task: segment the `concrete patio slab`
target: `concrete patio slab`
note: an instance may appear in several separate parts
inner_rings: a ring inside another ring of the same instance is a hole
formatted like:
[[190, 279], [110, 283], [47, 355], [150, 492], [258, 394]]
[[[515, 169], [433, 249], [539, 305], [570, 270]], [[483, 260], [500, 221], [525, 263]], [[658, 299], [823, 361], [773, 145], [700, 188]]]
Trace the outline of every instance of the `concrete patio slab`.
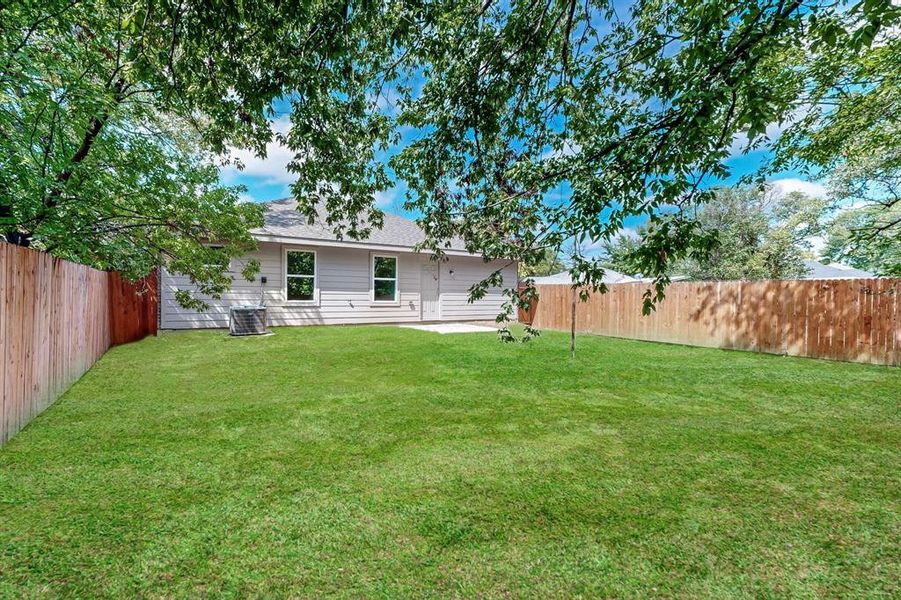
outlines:
[[434, 324], [414, 325], [401, 325], [399, 327], [433, 332], [440, 334], [473, 333], [493, 333], [497, 331], [496, 328], [466, 323], [438, 323]]

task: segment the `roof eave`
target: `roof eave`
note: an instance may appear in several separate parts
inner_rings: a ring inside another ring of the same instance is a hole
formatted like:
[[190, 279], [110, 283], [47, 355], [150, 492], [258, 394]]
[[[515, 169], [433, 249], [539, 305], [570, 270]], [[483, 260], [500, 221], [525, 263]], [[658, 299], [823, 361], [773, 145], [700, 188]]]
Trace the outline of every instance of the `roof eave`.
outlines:
[[[416, 250], [411, 246], [379, 244], [363, 241], [330, 240], [289, 236], [282, 236], [271, 234], [257, 233], [251, 233], [255, 239], [261, 242], [328, 247], [353, 248], [395, 252], [401, 252], [425, 254], [431, 254], [430, 250]], [[443, 249], [444, 254], [451, 256], [462, 256], [477, 257], [480, 256], [464, 250], [452, 249]]]

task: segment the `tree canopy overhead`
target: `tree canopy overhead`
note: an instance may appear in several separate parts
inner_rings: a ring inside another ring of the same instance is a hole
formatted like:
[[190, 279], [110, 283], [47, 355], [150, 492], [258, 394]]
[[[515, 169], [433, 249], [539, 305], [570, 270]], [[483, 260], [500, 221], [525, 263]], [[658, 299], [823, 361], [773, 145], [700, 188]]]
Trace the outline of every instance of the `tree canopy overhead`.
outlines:
[[[324, 204], [338, 233], [361, 238], [382, 219], [373, 197], [398, 178], [407, 183], [409, 208], [417, 212], [428, 237], [425, 247], [440, 253], [448, 239], [459, 234], [473, 252], [534, 263], [572, 238], [610, 241], [628, 218], [646, 217], [651, 225], [638, 250], [643, 272], [657, 278], [648, 305], [662, 293], [672, 261], [713, 246], [711, 236], [699, 226], [695, 208], [710, 198], [712, 184], [729, 174], [725, 162], [738, 139], [744, 151], [761, 147], [768, 125], [788, 127], [773, 165], [802, 162], [828, 169], [843, 161], [849, 114], [856, 129], [893, 141], [899, 72], [897, 28], [901, 10], [889, 0], [708, 0], [638, 0], [628, 5], [604, 0], [470, 0], [392, 0], [384, 3], [247, 0], [236, 2], [153, 0], [52, 0], [0, 6], [0, 151], [0, 192], [9, 238], [36, 242], [77, 259], [135, 270], [169, 260], [219, 291], [224, 284], [198, 239], [222, 238], [228, 254], [238, 255], [252, 242], [244, 231], [260, 217], [214, 181], [214, 160], [232, 145], [265, 153], [273, 100], [290, 100], [292, 129], [280, 139], [297, 154], [291, 166], [301, 211], [312, 217], [316, 203]], [[579, 255], [571, 266], [575, 276], [590, 285], [602, 282], [601, 261]], [[483, 283], [500, 283], [499, 272]]]
[[[191, 276], [202, 292], [220, 294], [230, 283], [222, 257], [241, 256], [255, 245], [248, 229], [260, 224], [260, 206], [239, 203], [239, 189], [221, 186], [217, 170], [229, 147], [245, 147], [262, 154], [272, 137], [269, 122], [273, 100], [286, 93], [301, 92], [312, 102], [327, 106], [329, 97], [354, 83], [353, 59], [367, 65], [363, 31], [375, 31], [374, 11], [336, 10], [332, 4], [291, 1], [246, 0], [237, 3], [157, 0], [42, 0], [0, 4], [0, 227], [7, 241], [32, 246], [96, 267], [117, 269], [135, 278], [162, 264]], [[344, 170], [359, 192], [367, 181]], [[380, 214], [374, 210], [367, 220], [377, 222]], [[247, 263], [246, 275], [252, 274], [255, 265]]]
[[[451, 235], [460, 235], [472, 250], [531, 263], [572, 237], [611, 240], [629, 217], [646, 217], [651, 225], [637, 253], [644, 272], [656, 277], [656, 293], [648, 293], [648, 304], [661, 294], [671, 262], [691, 252], [712, 247], [712, 237], [700, 228], [694, 209], [711, 197], [711, 184], [729, 175], [725, 162], [736, 140], [744, 139], [743, 151], [760, 148], [769, 124], [796, 125], [782, 149], [787, 156], [802, 157], [802, 139], [824, 125], [837, 89], [850, 87], [864, 96], [873, 91], [867, 80], [872, 72], [840, 69], [832, 55], [840, 54], [845, 65], [864, 59], [898, 22], [900, 9], [886, 0], [853, 2], [640, 0], [627, 6], [609, 2], [538, 0], [507, 3], [441, 1], [401, 2], [391, 14], [396, 32], [389, 68], [372, 81], [371, 100], [389, 91], [398, 99], [390, 112], [373, 100], [370, 109], [384, 115], [389, 125], [413, 130], [409, 143], [391, 160], [391, 168], [408, 184], [408, 207], [421, 213], [429, 246], [438, 251]], [[329, 208], [348, 205], [347, 188], [331, 193], [326, 184], [330, 165], [348, 160], [373, 161], [372, 155], [344, 156], [340, 162], [316, 144], [320, 131], [291, 132], [294, 148], [303, 149], [304, 167], [296, 189], [301, 202], [325, 201]], [[601, 283], [601, 261], [580, 256], [573, 263], [574, 276], [590, 284]], [[315, 116], [299, 112], [298, 122]], [[885, 77], [899, 76], [895, 65]], [[868, 111], [862, 111], [862, 119], [876, 118]]]

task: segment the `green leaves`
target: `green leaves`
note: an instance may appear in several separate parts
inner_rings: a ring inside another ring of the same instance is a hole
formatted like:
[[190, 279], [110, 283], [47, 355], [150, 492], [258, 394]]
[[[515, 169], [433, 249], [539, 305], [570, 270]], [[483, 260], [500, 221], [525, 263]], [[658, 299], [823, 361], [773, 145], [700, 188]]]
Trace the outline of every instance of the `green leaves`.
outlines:
[[[261, 224], [260, 207], [239, 202], [240, 189], [220, 186], [216, 155], [231, 145], [263, 150], [270, 137], [268, 106], [289, 87], [294, 78], [307, 80], [309, 74], [290, 56], [306, 43], [319, 44], [319, 23], [310, 10], [332, 15], [328, 7], [315, 8], [303, 2], [273, 3], [247, 0], [233, 10], [204, 2], [172, 4], [155, 0], [91, 3], [50, 0], [39, 3], [19, 3], [1, 8], [3, 24], [0, 37], [0, 183], [0, 210], [7, 239], [29, 244], [65, 258], [138, 277], [161, 265], [189, 276], [201, 294], [218, 296], [232, 284], [227, 258], [242, 256], [255, 246], [248, 230]], [[188, 305], [203, 306], [203, 302], [183, 291], [176, 298]], [[253, 277], [259, 266], [248, 260], [240, 268], [244, 276]], [[331, 31], [324, 29], [320, 35], [331, 35], [340, 19], [330, 16]], [[214, 257], [208, 243], [224, 246]]]
[[835, 218], [828, 224], [824, 256], [830, 260], [844, 262], [858, 268], [871, 271], [881, 276], [901, 276], [901, 146], [892, 144], [888, 146], [869, 146], [867, 154], [856, 152], [834, 171], [829, 183], [830, 194], [837, 208]]
[[[777, 158], [772, 167], [773, 171], [794, 168], [811, 170], [829, 178], [829, 191], [837, 213], [828, 229], [825, 257], [885, 275], [901, 273], [901, 222], [898, 218], [898, 199], [901, 192], [901, 124], [897, 116], [901, 113], [901, 38], [897, 34], [901, 12], [901, 7], [886, 0], [865, 0], [854, 5], [845, 18], [846, 37], [837, 41], [835, 50], [811, 53], [805, 65], [811, 79], [803, 101], [810, 107], [804, 117], [787, 129], [777, 145]], [[838, 13], [833, 20], [845, 17]]]
[[[822, 232], [829, 203], [824, 199], [813, 198], [796, 192], [783, 196], [772, 189], [742, 188], [718, 188], [692, 221], [685, 221], [678, 215], [654, 218], [647, 227], [640, 229], [638, 238], [621, 238], [605, 247], [606, 261], [613, 268], [630, 274], [641, 273], [660, 279], [681, 275], [702, 280], [771, 279], [797, 277], [806, 273], [803, 260], [810, 249], [810, 239]], [[650, 303], [661, 297], [664, 289], [658, 286], [646, 303], [645, 310], [651, 310]], [[653, 271], [644, 271], [650, 263]]]
[[[629, 218], [650, 218], [651, 227], [631, 255], [636, 270], [656, 277], [646, 310], [662, 295], [674, 262], [713, 253], [717, 243], [714, 233], [695, 220], [695, 210], [709, 200], [709, 185], [730, 175], [727, 163], [735, 139], [747, 138], [740, 151], [760, 149], [773, 127], [810, 131], [823, 122], [807, 104], [810, 90], [840, 82], [853, 92], [856, 82], [846, 82], [838, 63], [857, 59], [898, 21], [889, 2], [865, 2], [855, 11], [834, 3], [766, 2], [639, 2], [620, 15], [606, 2], [572, 4], [564, 2], [489, 4], [479, 11], [458, 3], [430, 2], [427, 10], [409, 15], [411, 36], [397, 56], [412, 74], [428, 73], [427, 79], [405, 91], [396, 122], [417, 128], [413, 141], [392, 158], [391, 167], [408, 184], [408, 208], [421, 213], [429, 247], [438, 253], [450, 236], [461, 236], [469, 248], [492, 257], [510, 257], [534, 263], [537, 249], [558, 249], [572, 237], [611, 242]], [[756, 277], [796, 272], [797, 256], [785, 261], [797, 238], [780, 228], [751, 268]], [[575, 268], [598, 291], [603, 270], [596, 259], [582, 257]]]
[[[565, 3], [490, 5], [477, 16], [460, 5], [430, 3], [431, 12], [416, 16], [419, 30], [429, 36], [410, 42], [407, 57], [411, 73], [429, 72], [419, 91], [405, 94], [398, 122], [418, 127], [421, 133], [391, 161], [392, 168], [408, 183], [408, 208], [421, 212], [429, 247], [439, 252], [448, 237], [460, 235], [471, 249], [496, 257], [532, 260], [535, 248], [559, 248], [568, 238], [585, 235], [594, 240], [612, 239], [629, 217], [655, 215], [671, 205], [683, 210], [704, 200], [699, 183], [706, 177], [725, 176], [724, 158], [734, 135], [744, 131], [752, 142], [789, 110], [800, 84], [776, 66], [789, 49], [802, 47], [795, 37], [803, 17], [796, 4], [720, 2], [702, 6], [652, 2], [637, 3], [626, 20], [612, 14], [605, 3]], [[644, 252], [646, 272], [655, 272], [683, 244], [697, 243], [687, 218], [673, 219], [660, 231], [659, 246]], [[600, 270], [586, 264], [589, 284], [600, 284]]]
[[[709, 186], [726, 178], [733, 143], [745, 136], [742, 152], [760, 148], [774, 124], [787, 129], [776, 143], [774, 169], [803, 162], [829, 171], [852, 149], [865, 153], [897, 143], [899, 36], [890, 34], [901, 18], [901, 9], [887, 0], [863, 0], [855, 3], [716, 0], [707, 3], [640, 0], [626, 10], [612, 2], [556, 0], [475, 3], [446, 0], [337, 4], [304, 0], [172, 3], [150, 0], [82, 4], [52, 0], [6, 6], [2, 10], [0, 93], [0, 217], [15, 224], [11, 235], [29, 237], [57, 254], [138, 273], [160, 263], [186, 270], [213, 295], [225, 288], [227, 276], [203, 268], [203, 241], [222, 241], [234, 257], [252, 243], [247, 231], [260, 217], [216, 183], [214, 160], [235, 145], [262, 153], [273, 137], [268, 121], [274, 99], [290, 100], [292, 129], [278, 139], [296, 152], [290, 168], [301, 211], [312, 219], [321, 204], [338, 235], [361, 239], [383, 221], [374, 196], [400, 179], [407, 185], [407, 208], [416, 213], [427, 236], [424, 246], [440, 256], [450, 239], [460, 237], [472, 252], [530, 262], [547, 247], [554, 251], [575, 237], [608, 243], [633, 219], [651, 219], [651, 232], [634, 254], [639, 270], [656, 277], [650, 303], [662, 296], [673, 261], [709, 250], [711, 240], [696, 223], [695, 210], [709, 199]], [[598, 258], [581, 257], [575, 268], [598, 291], [603, 271]]]

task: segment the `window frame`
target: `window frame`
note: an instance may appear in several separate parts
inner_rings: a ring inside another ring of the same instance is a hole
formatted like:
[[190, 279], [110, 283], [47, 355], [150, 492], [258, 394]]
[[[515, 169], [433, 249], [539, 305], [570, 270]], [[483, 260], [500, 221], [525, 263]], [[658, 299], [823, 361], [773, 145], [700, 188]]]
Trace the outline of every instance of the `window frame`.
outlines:
[[[203, 245], [208, 249], [224, 250], [226, 245], [219, 243], [208, 243]], [[227, 257], [227, 263], [224, 264], [226, 272], [231, 272], [231, 257]], [[215, 264], [209, 263], [204, 263], [204, 267], [217, 267], [220, 266]]]
[[[320, 298], [319, 279], [319, 269], [318, 254], [316, 250], [302, 247], [283, 246], [283, 283], [282, 288], [284, 301], [286, 305], [295, 306], [318, 306]], [[288, 273], [288, 252], [303, 252], [313, 254], [314, 262], [313, 276], [307, 275], [292, 274]], [[293, 300], [288, 298], [288, 279], [292, 277], [295, 278], [313, 278], [313, 298], [309, 300]]]
[[[370, 270], [369, 274], [370, 284], [370, 300], [372, 304], [380, 306], [398, 306], [400, 302], [399, 275], [399, 259], [398, 255], [372, 252], [370, 255]], [[375, 277], [375, 264], [376, 258], [389, 258], [395, 260], [395, 277], [391, 278], [381, 277]], [[375, 295], [375, 284], [376, 280], [387, 281], [394, 281], [394, 298], [391, 300], [376, 300]]]

